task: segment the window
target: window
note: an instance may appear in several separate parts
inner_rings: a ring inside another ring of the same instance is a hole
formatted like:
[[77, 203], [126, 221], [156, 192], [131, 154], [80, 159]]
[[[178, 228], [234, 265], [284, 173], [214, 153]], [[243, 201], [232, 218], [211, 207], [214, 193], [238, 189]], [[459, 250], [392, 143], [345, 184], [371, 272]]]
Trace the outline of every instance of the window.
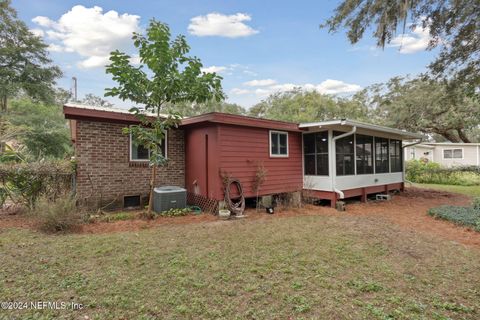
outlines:
[[288, 132], [270, 131], [270, 156], [273, 157], [288, 157]]
[[136, 195], [134, 196], [124, 196], [124, 208], [140, 207], [141, 203], [140, 199], [140, 195]]
[[444, 149], [443, 152], [443, 158], [446, 159], [463, 159], [463, 149]]
[[324, 132], [312, 133], [303, 135], [304, 155], [304, 175], [322, 175], [329, 176], [328, 139], [328, 132], [326, 131]]
[[383, 138], [375, 137], [375, 173], [388, 173], [389, 171], [389, 140], [385, 138]]
[[357, 174], [373, 174], [373, 136], [356, 135], [356, 158]]
[[[353, 134], [337, 140], [336, 141], [336, 174], [340, 176], [345, 175], [354, 175], [354, 136]], [[334, 132], [334, 136], [337, 136], [343, 134], [342, 132]]]
[[399, 140], [390, 140], [390, 167], [391, 165], [390, 171], [393, 172], [402, 172], [403, 170], [403, 163], [402, 154], [401, 141]]
[[[130, 161], [149, 161], [150, 155], [150, 151], [142, 145], [136, 141], [135, 142], [135, 138], [132, 138], [132, 134], [130, 134]], [[162, 154], [165, 158], [167, 155], [167, 148], [166, 144], [167, 138], [167, 133], [165, 133], [164, 139], [160, 142], [158, 146], [162, 151]]]

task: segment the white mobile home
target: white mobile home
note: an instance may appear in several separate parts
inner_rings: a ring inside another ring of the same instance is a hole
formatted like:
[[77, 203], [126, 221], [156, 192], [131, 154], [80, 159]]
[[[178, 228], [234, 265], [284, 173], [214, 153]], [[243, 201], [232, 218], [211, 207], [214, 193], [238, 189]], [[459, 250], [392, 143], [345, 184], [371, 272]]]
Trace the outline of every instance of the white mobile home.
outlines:
[[480, 164], [480, 143], [455, 143], [446, 142], [442, 143], [424, 143], [413, 146], [406, 147], [404, 153], [405, 160], [415, 160], [425, 159], [429, 161], [438, 163], [445, 167], [474, 165], [479, 166]]

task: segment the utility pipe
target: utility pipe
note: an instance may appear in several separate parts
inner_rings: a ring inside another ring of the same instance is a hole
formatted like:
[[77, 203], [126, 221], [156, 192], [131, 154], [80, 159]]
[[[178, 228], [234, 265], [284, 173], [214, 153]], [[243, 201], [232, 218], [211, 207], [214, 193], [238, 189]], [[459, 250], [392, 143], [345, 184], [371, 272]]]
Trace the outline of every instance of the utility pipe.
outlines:
[[[344, 193], [340, 190], [336, 188], [336, 141], [339, 139], [355, 134], [357, 127], [353, 126], [351, 131], [347, 132], [335, 137], [333, 137], [332, 142], [332, 154], [334, 161], [333, 160], [332, 173], [332, 186], [334, 191], [338, 194], [340, 199], [344, 199]], [[357, 159], [353, 159], [354, 163]]]
[[[422, 141], [423, 143], [423, 138], [420, 138], [419, 140], [412, 143], [407, 144], [403, 146], [402, 147], [402, 158], [406, 157], [405, 156], [405, 148], [413, 146], [421, 143]], [[402, 180], [405, 182], [410, 183], [410, 186], [414, 184], [412, 182], [405, 179], [405, 160], [402, 161], [404, 162], [402, 168], [403, 166], [402, 175]]]

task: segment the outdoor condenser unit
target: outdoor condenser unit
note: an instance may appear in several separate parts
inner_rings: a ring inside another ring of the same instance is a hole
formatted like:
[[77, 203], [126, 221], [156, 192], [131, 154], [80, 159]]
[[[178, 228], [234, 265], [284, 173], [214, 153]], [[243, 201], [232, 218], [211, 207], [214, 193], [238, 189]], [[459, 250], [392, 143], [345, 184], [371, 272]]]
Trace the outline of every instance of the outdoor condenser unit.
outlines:
[[186, 189], [180, 187], [174, 186], [163, 186], [161, 187], [154, 188], [153, 208], [155, 212], [159, 213], [174, 208], [186, 208]]

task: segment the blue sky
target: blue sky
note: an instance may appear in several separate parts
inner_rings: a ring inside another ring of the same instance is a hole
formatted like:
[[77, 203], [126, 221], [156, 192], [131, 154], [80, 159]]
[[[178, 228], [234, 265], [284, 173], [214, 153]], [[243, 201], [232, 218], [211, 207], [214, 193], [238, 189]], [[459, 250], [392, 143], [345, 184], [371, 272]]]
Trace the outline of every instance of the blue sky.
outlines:
[[[424, 50], [429, 39], [426, 30], [409, 30], [407, 34], [398, 36], [391, 45], [383, 50], [375, 48], [375, 41], [370, 36], [371, 32], [357, 45], [351, 46], [343, 31], [333, 35], [318, 26], [333, 13], [338, 1], [213, 1], [209, 0], [197, 1], [81, 1], [13, 0], [12, 5], [32, 30], [43, 37], [50, 44], [51, 56], [64, 72], [64, 77], [59, 82], [59, 86], [70, 90], [72, 76], [78, 77], [79, 98], [88, 93], [103, 96], [105, 88], [114, 85], [109, 75], [105, 74], [104, 64], [109, 52], [117, 47], [134, 56], [130, 32], [143, 30], [152, 18], [168, 23], [173, 34], [185, 34], [192, 49], [191, 54], [200, 57], [207, 71], [217, 71], [224, 77], [223, 86], [229, 101], [248, 107], [266, 98], [270, 93], [300, 86], [308, 90], [316, 90], [323, 93], [347, 95], [374, 83], [383, 82], [394, 76], [405, 75], [414, 75], [424, 71], [436, 52]], [[119, 106], [129, 106], [128, 102], [114, 101]]]

